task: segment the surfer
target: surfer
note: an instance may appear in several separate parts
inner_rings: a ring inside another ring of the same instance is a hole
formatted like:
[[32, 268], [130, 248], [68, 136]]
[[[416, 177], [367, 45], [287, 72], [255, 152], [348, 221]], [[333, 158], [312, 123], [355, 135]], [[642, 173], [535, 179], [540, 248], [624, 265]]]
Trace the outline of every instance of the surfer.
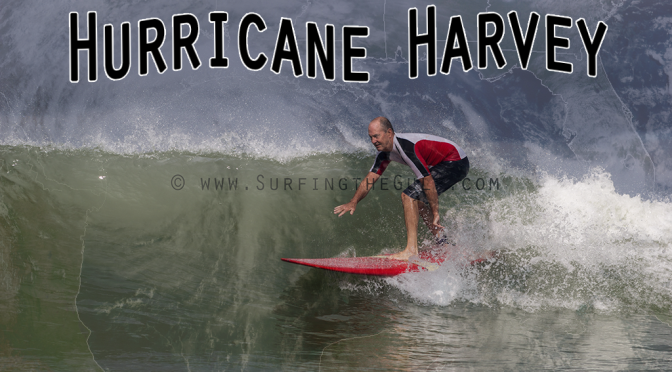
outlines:
[[347, 212], [354, 213], [357, 203], [365, 197], [392, 160], [409, 166], [417, 177], [416, 181], [404, 190], [401, 195], [407, 233], [407, 245], [403, 251], [390, 256], [392, 259], [407, 260], [412, 256], [418, 254], [417, 232], [419, 215], [437, 239], [444, 228], [440, 223], [438, 196], [466, 177], [469, 169], [469, 162], [464, 151], [456, 144], [446, 139], [432, 135], [412, 133], [395, 133], [389, 120], [384, 117], [377, 117], [369, 123], [368, 132], [371, 141], [378, 151], [373, 165], [366, 177], [360, 184], [353, 198], [347, 203], [336, 207], [333, 212], [340, 217]]

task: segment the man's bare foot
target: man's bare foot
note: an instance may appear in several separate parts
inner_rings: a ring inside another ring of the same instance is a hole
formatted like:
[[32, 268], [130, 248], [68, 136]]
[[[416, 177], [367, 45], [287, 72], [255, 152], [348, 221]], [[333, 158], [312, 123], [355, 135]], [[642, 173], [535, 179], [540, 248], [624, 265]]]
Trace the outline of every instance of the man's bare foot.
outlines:
[[407, 248], [404, 251], [388, 256], [388, 258], [393, 259], [407, 261], [411, 256], [416, 255], [418, 254], [417, 250], [415, 251], [412, 250]]

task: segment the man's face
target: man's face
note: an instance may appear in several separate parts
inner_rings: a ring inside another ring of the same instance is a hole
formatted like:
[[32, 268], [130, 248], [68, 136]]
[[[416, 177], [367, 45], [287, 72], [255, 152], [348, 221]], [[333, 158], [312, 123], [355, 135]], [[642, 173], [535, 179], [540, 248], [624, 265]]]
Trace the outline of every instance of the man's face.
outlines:
[[390, 129], [386, 132], [382, 129], [380, 124], [376, 121], [370, 123], [368, 130], [368, 133], [372, 143], [378, 151], [388, 152], [392, 151], [393, 147], [393, 140], [394, 134], [392, 130]]

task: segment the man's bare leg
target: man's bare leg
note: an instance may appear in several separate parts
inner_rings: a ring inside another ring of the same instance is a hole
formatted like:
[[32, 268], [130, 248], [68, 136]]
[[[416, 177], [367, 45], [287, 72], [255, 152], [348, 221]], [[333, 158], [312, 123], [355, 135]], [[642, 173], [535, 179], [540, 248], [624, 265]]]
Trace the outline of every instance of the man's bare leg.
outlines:
[[401, 260], [406, 260], [410, 257], [418, 254], [417, 234], [417, 230], [419, 219], [418, 201], [403, 193], [402, 194], [402, 201], [407, 232], [407, 245], [404, 251], [389, 256], [389, 258]]

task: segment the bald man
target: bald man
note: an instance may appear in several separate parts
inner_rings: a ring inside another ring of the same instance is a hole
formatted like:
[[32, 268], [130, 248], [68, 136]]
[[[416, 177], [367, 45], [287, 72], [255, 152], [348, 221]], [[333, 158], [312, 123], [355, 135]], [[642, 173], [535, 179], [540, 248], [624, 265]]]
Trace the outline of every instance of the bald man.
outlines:
[[384, 117], [378, 117], [369, 123], [368, 133], [372, 143], [378, 151], [373, 165], [367, 176], [360, 184], [353, 198], [347, 203], [336, 207], [333, 212], [340, 217], [347, 212], [354, 213], [357, 203], [365, 197], [392, 160], [407, 165], [412, 169], [417, 178], [415, 182], [403, 191], [401, 195], [407, 232], [407, 244], [404, 251], [388, 256], [393, 259], [406, 260], [410, 257], [418, 254], [417, 229], [420, 215], [431, 232], [438, 237], [444, 227], [440, 223], [438, 196], [466, 177], [469, 169], [469, 162], [464, 151], [456, 144], [446, 139], [432, 135], [409, 133], [395, 133], [389, 120]]

